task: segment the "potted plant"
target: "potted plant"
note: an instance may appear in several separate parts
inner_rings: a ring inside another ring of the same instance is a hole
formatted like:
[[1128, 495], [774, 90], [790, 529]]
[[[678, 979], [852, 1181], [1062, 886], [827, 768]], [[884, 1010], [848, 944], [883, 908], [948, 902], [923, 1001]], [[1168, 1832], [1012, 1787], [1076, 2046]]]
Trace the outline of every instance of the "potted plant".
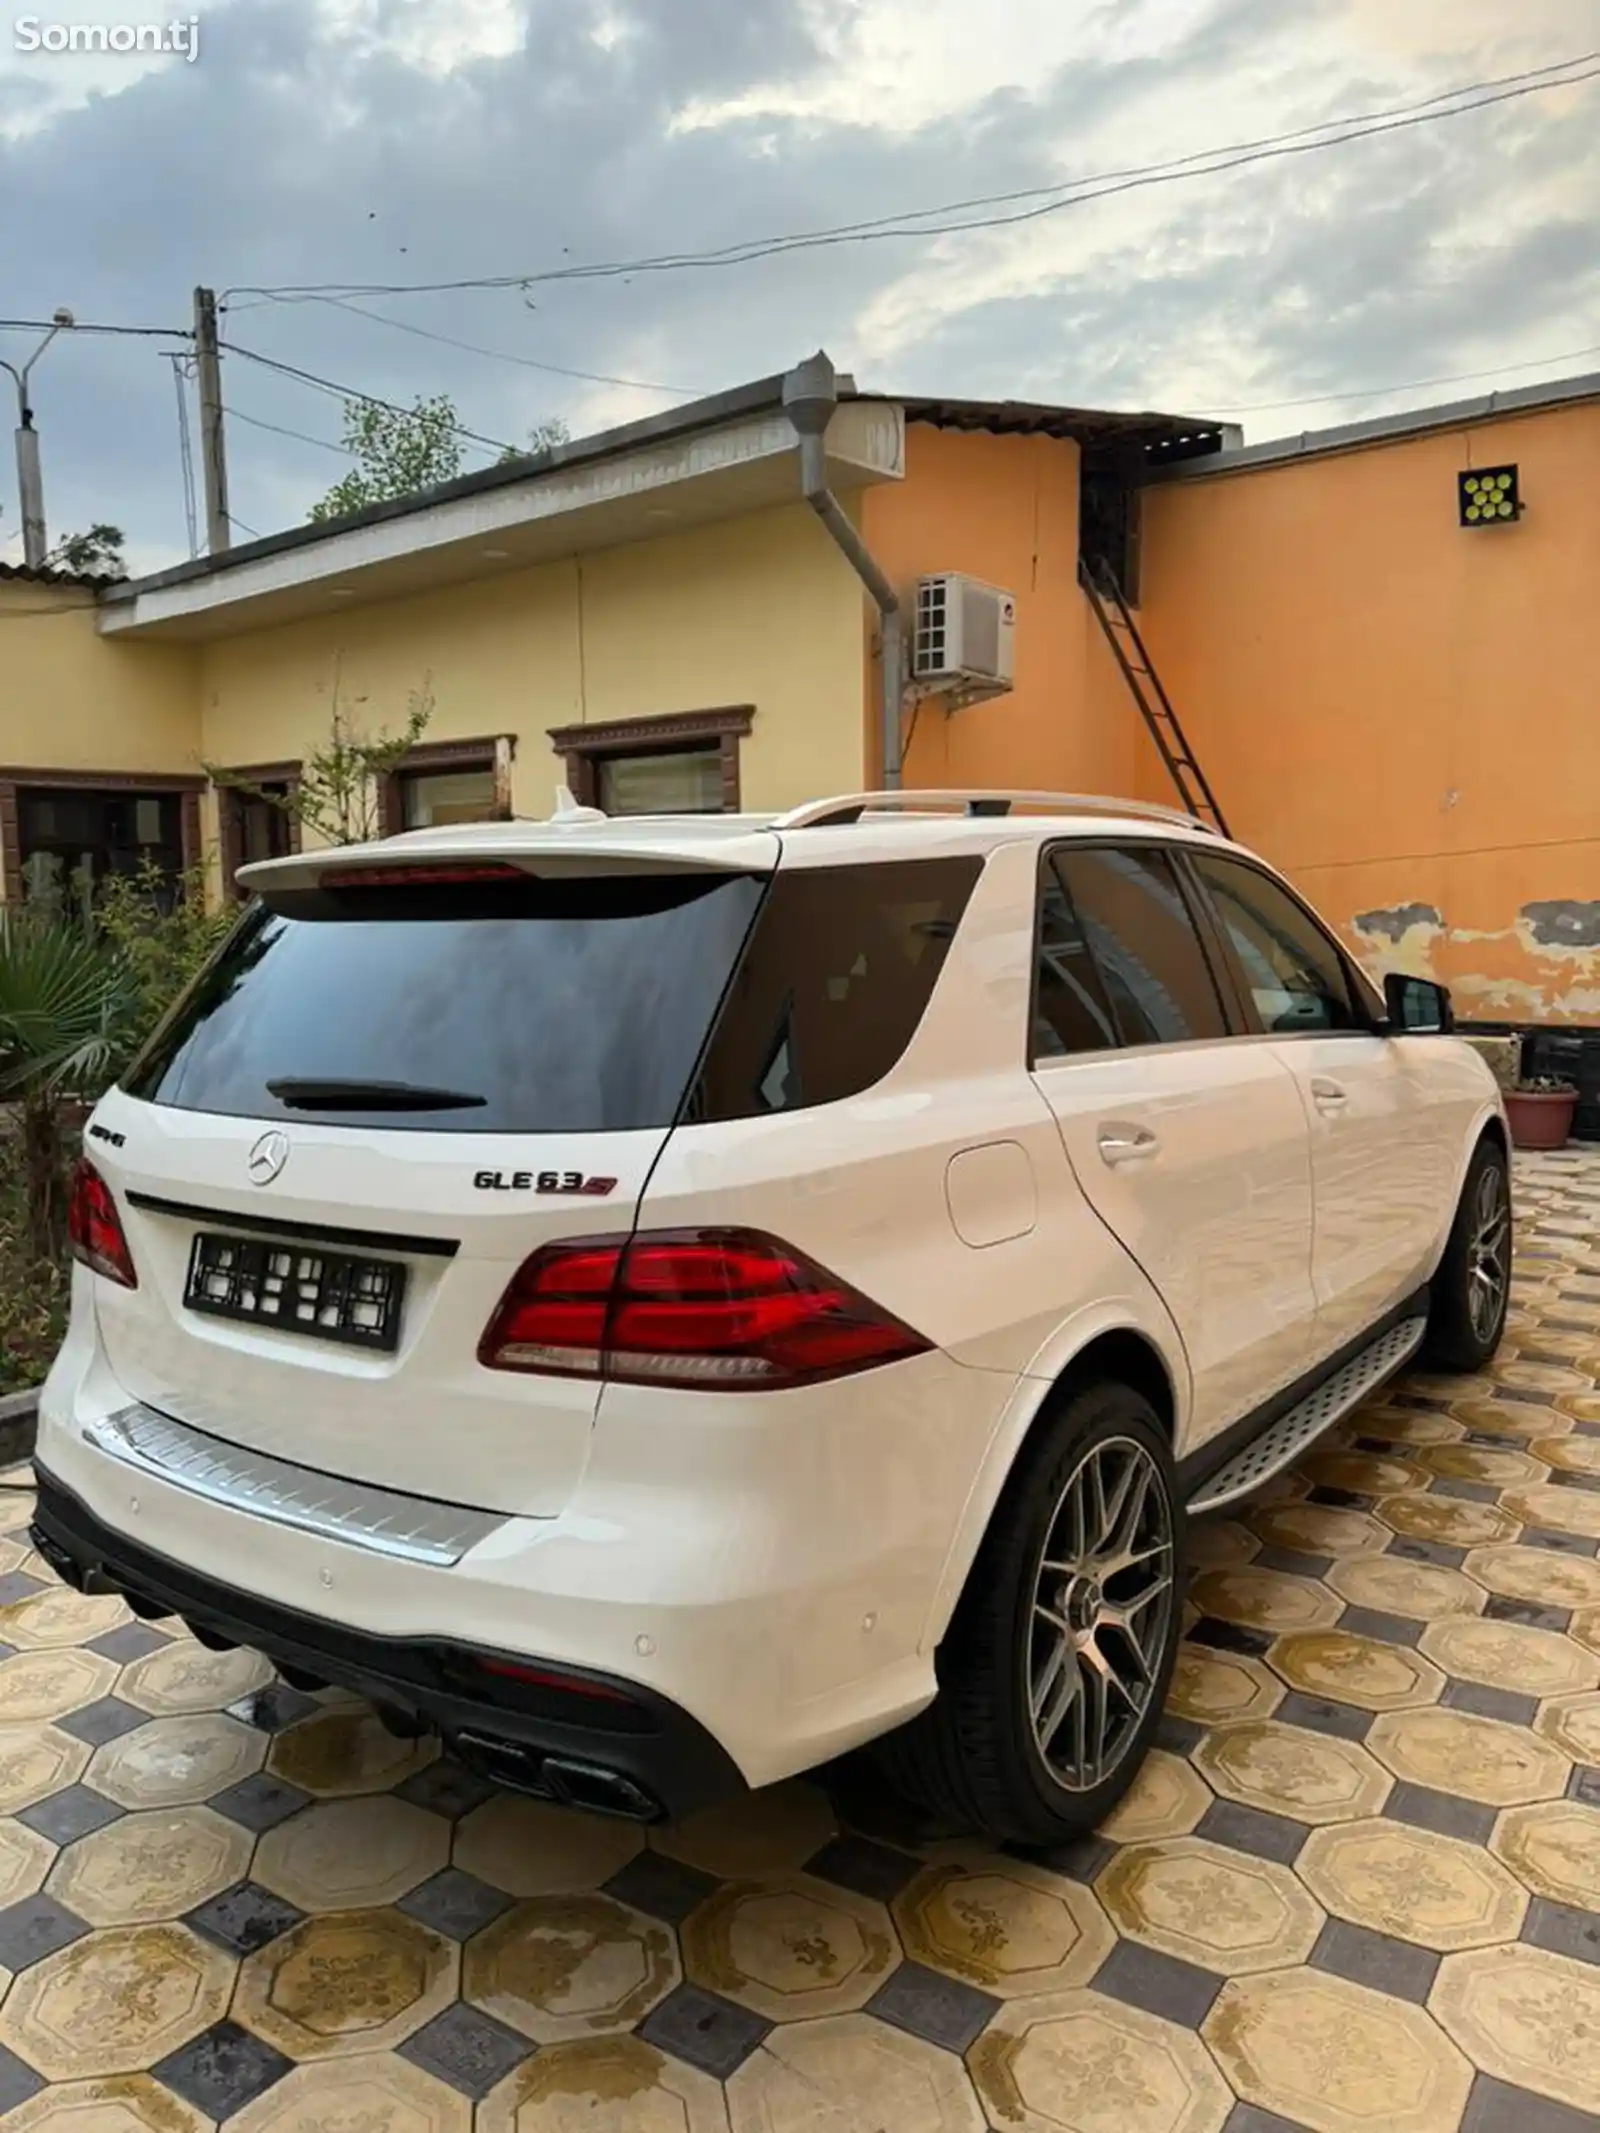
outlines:
[[1514, 1147], [1525, 1150], [1548, 1150], [1562, 1148], [1569, 1138], [1578, 1091], [1573, 1084], [1552, 1076], [1524, 1075], [1504, 1094], [1505, 1107]]

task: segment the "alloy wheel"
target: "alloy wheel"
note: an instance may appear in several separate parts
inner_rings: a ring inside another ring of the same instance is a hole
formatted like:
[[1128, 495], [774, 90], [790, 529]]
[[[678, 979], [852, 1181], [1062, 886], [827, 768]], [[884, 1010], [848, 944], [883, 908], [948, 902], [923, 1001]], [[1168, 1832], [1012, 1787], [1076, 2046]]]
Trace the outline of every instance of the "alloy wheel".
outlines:
[[1511, 1227], [1505, 1175], [1497, 1164], [1487, 1164], [1479, 1176], [1473, 1199], [1467, 1261], [1468, 1286], [1467, 1305], [1473, 1332], [1480, 1341], [1488, 1341], [1495, 1332], [1508, 1289]]
[[1031, 1595], [1026, 1645], [1028, 1711], [1034, 1744], [1054, 1780], [1067, 1791], [1086, 1793], [1103, 1783], [1125, 1758], [1157, 1692], [1175, 1606], [1173, 1500], [1153, 1453], [1133, 1438], [1115, 1435], [1087, 1449], [1068, 1478], [1050, 1520]]

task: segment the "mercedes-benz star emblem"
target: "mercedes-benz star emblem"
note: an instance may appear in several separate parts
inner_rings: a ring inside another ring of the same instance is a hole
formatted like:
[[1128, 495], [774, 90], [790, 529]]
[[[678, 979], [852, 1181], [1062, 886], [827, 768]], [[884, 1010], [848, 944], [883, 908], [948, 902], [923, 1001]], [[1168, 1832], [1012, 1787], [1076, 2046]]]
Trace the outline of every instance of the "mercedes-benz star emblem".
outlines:
[[290, 1145], [287, 1137], [281, 1130], [272, 1130], [262, 1135], [251, 1148], [247, 1160], [247, 1170], [251, 1182], [258, 1186], [268, 1185], [281, 1173], [289, 1157]]

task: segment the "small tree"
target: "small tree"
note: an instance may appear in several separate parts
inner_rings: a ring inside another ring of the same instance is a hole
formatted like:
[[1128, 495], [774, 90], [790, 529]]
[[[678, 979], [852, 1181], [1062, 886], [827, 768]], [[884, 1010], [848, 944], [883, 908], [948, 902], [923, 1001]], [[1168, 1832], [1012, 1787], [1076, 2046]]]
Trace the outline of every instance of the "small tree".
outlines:
[[535, 424], [529, 431], [527, 445], [519, 447], [509, 446], [501, 453], [499, 463], [504, 464], [523, 458], [542, 458], [570, 441], [570, 431], [566, 422], [557, 416]]
[[84, 575], [125, 578], [128, 574], [123, 552], [125, 537], [122, 529], [106, 522], [95, 522], [86, 532], [66, 535], [46, 554], [44, 566]]
[[393, 409], [368, 399], [348, 399], [344, 405], [343, 441], [356, 463], [308, 513], [314, 523], [350, 515], [378, 502], [415, 493], [454, 479], [461, 471], [463, 456], [462, 434], [455, 407], [444, 394], [418, 399], [410, 410]]
[[342, 700], [337, 666], [331, 695], [329, 736], [305, 758], [297, 782], [285, 792], [270, 791], [243, 781], [225, 769], [206, 766], [214, 784], [241, 792], [276, 808], [320, 843], [343, 846], [371, 841], [384, 834], [383, 785], [417, 743], [432, 717], [434, 702], [429, 679], [408, 695], [406, 720], [397, 734], [363, 732]]

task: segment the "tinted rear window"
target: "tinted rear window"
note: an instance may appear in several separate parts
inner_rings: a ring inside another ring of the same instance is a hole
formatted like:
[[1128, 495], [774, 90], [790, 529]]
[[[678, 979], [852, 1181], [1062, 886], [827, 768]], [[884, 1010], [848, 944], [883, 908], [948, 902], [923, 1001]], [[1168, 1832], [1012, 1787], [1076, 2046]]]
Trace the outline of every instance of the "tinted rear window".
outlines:
[[[551, 880], [467, 888], [381, 889], [256, 908], [126, 1079], [132, 1095], [175, 1108], [256, 1118], [350, 1123], [435, 1132], [569, 1132], [664, 1127], [675, 1117], [766, 884], [761, 878], [694, 873]], [[409, 1084], [483, 1099], [462, 1108], [365, 1111], [283, 1102], [268, 1084], [322, 1081]]]
[[776, 874], [728, 996], [687, 1114], [695, 1122], [759, 1116], [842, 1100], [872, 1087], [895, 1067], [917, 1029], [980, 871], [978, 859], [938, 859], [790, 869]]

